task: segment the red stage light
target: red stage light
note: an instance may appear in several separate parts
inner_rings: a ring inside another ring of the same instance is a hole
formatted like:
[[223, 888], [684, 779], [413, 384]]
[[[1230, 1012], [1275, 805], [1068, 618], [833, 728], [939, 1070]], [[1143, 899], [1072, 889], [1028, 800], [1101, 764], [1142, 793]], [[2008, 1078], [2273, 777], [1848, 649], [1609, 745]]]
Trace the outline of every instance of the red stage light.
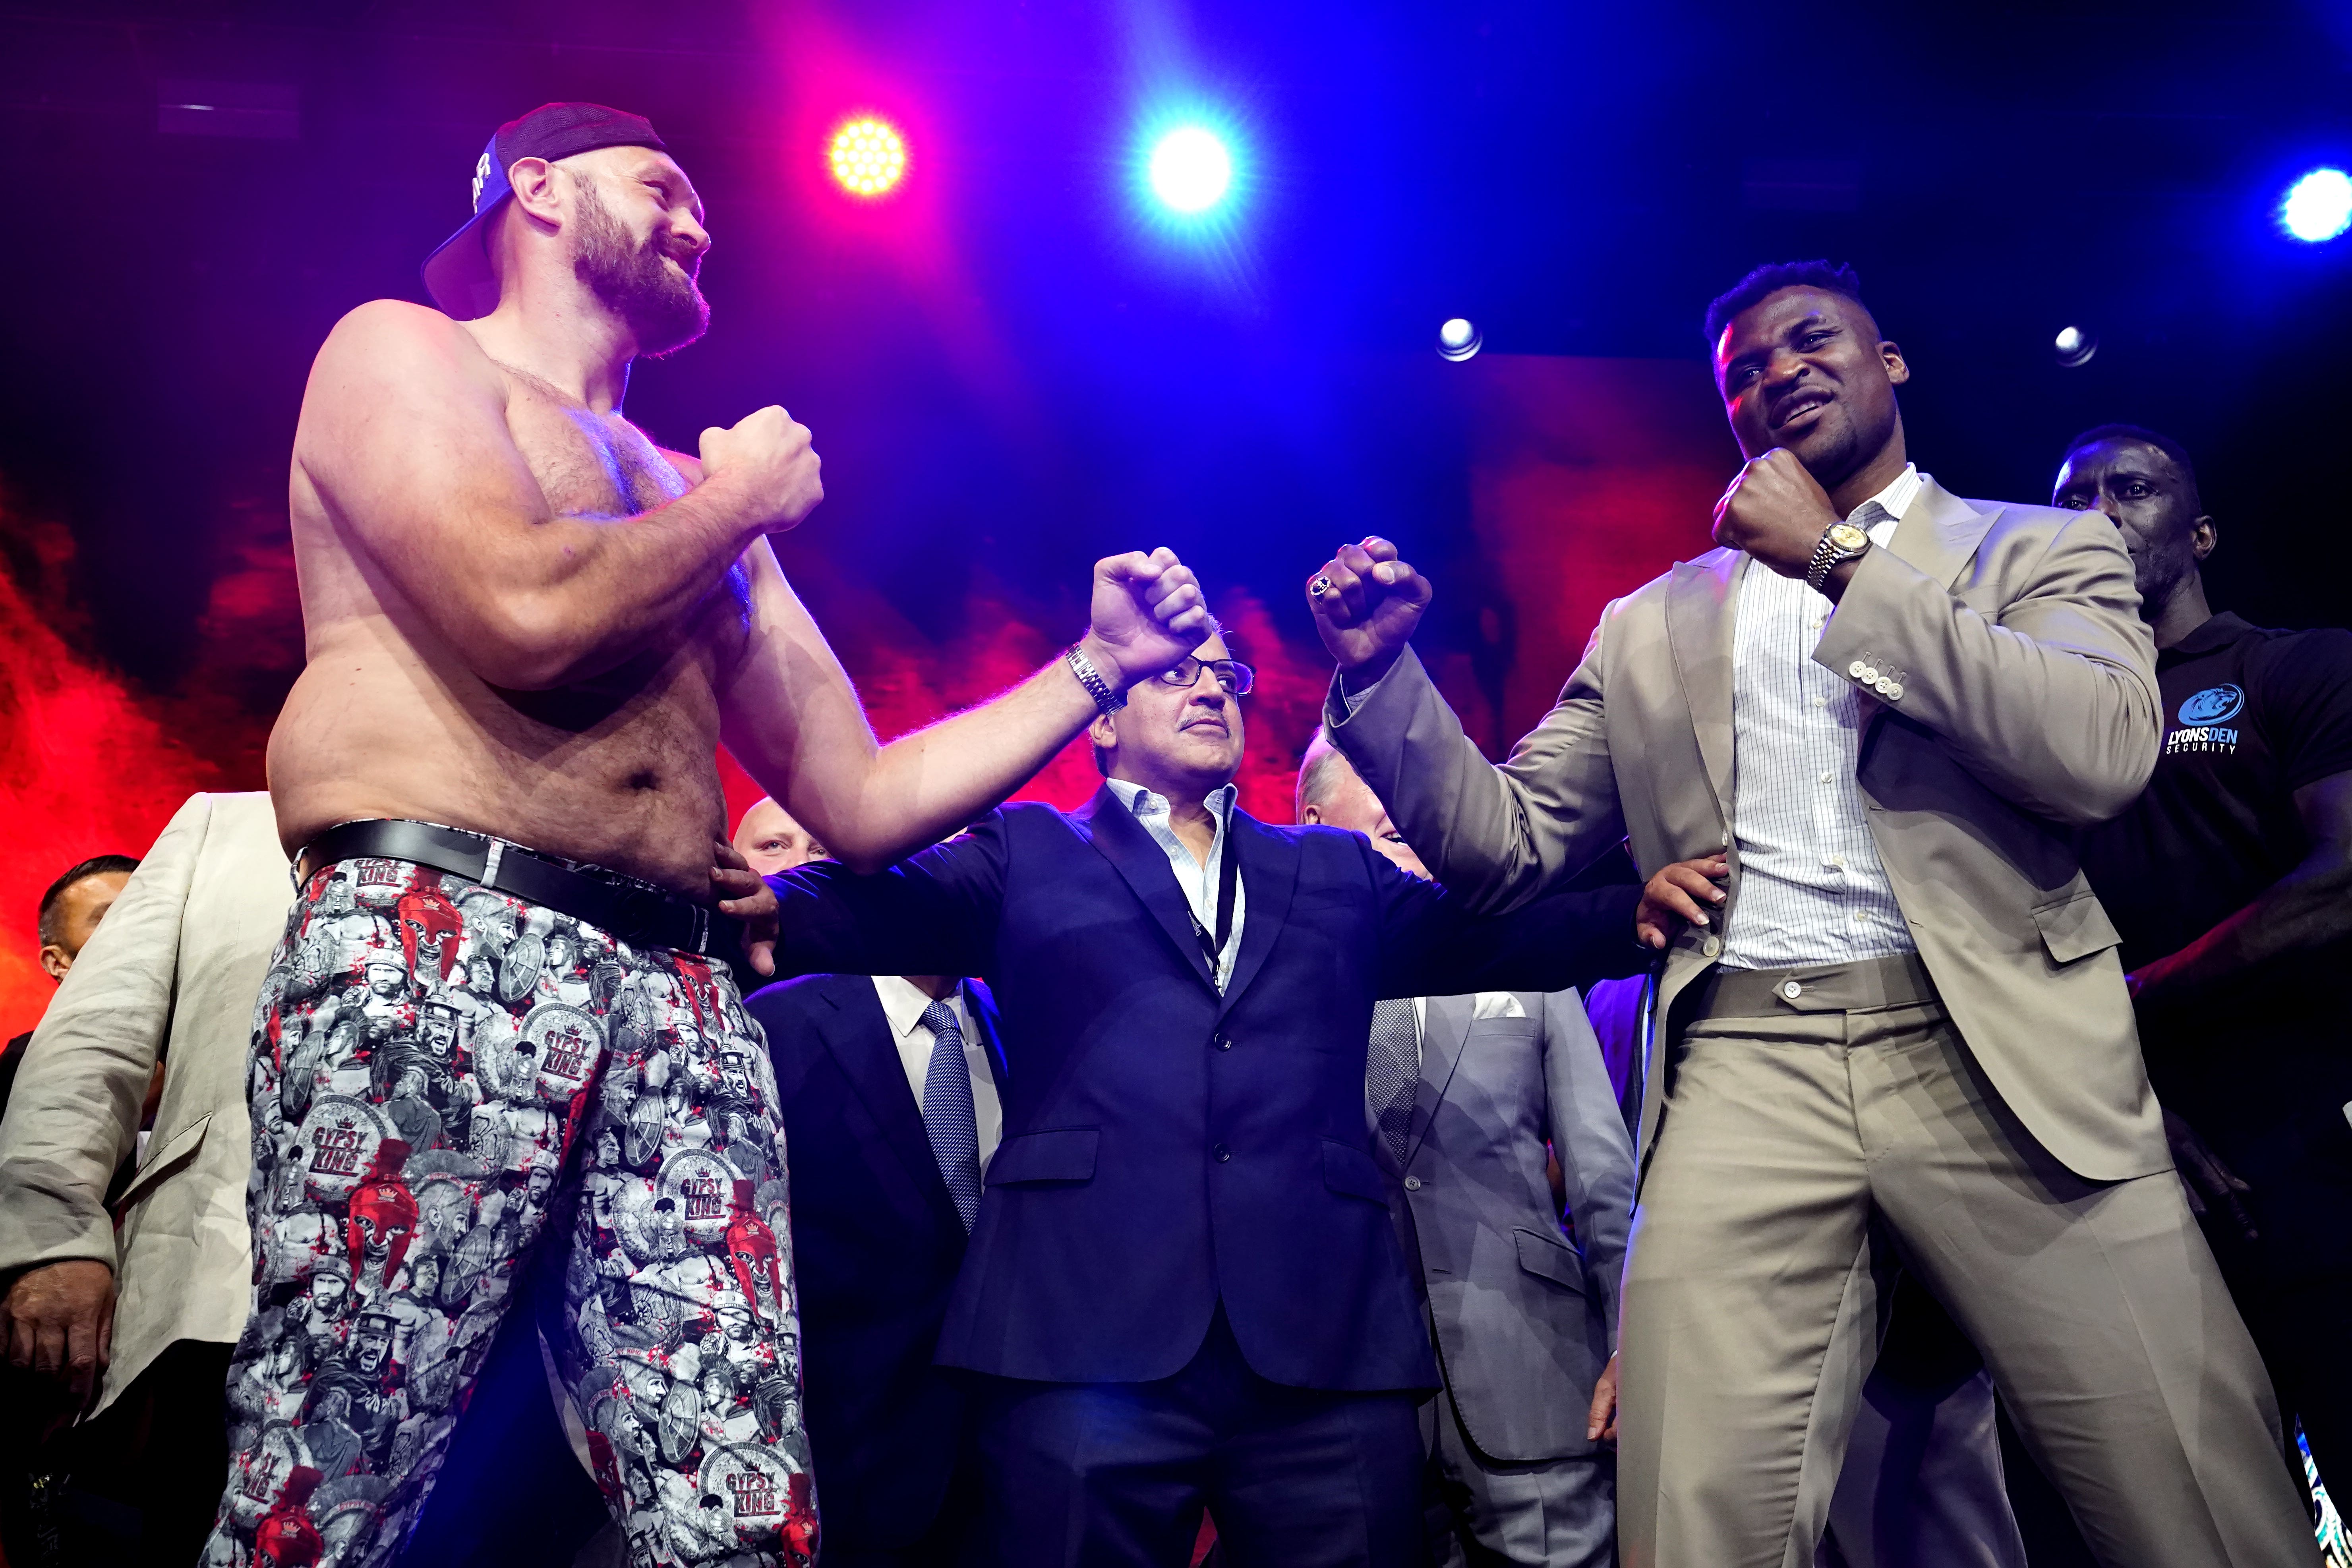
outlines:
[[906, 146], [898, 131], [885, 121], [864, 116], [844, 123], [833, 133], [828, 149], [828, 163], [835, 180], [851, 195], [869, 199], [886, 195], [899, 184], [907, 164]]

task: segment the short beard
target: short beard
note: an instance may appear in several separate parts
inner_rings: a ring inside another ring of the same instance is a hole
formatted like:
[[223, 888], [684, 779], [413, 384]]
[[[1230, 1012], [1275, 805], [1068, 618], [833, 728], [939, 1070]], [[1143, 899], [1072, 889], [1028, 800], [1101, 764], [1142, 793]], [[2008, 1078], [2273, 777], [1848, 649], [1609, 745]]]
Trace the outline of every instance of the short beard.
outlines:
[[667, 259], [653, 244], [637, 245], [602, 203], [593, 186], [583, 181], [577, 185], [573, 267], [577, 279], [628, 325], [642, 356], [658, 359], [698, 340], [708, 330], [709, 312], [692, 271], [681, 267], [674, 271]]

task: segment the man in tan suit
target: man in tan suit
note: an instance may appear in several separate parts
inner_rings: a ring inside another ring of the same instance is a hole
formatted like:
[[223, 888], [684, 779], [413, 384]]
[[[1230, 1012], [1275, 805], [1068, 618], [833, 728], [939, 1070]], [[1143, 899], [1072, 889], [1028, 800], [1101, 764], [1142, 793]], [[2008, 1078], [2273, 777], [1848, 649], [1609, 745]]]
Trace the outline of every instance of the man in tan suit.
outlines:
[[[35, 1035], [0, 1128], [0, 1323], [14, 1363], [69, 1389], [77, 1410], [99, 1394], [91, 1425], [72, 1447], [76, 1472], [130, 1469], [139, 1458], [112, 1442], [150, 1427], [160, 1446], [135, 1477], [151, 1561], [193, 1561], [209, 1525], [227, 1454], [220, 1399], [230, 1350], [245, 1322], [252, 1284], [245, 1197], [251, 1159], [245, 1062], [257, 997], [293, 896], [268, 795], [255, 794], [192, 795], [165, 828], [74, 963]], [[136, 1142], [142, 1100], [159, 1058], [170, 1064], [143, 1160], [113, 1215], [104, 1202], [110, 1178]], [[158, 1403], [152, 1420], [106, 1420], [134, 1384]]]
[[1485, 762], [1404, 645], [1430, 590], [1385, 541], [1342, 548], [1308, 590], [1340, 673], [1326, 714], [1332, 735], [1450, 889], [1491, 910], [1520, 904], [1625, 837], [1643, 872], [1721, 849], [1726, 887], [1687, 900], [1663, 975], [1675, 1044], [1645, 1097], [1637, 1144], [1645, 1163], [1622, 1303], [1620, 1533], [1630, 1568], [1791, 1568], [1811, 1561], [1866, 1372], [1890, 1267], [1909, 1268], [1977, 1342], [2031, 1446], [2108, 1564], [2312, 1564], [2316, 1549], [2280, 1455], [2277, 1421], [2261, 1366], [2181, 1196], [2139, 1056], [2110, 923], [2075, 863], [2071, 832], [2124, 809], [2149, 776], [2158, 741], [2152, 650], [2116, 530], [2096, 516], [1958, 499], [1909, 464], [1895, 390], [1910, 372], [1861, 302], [1853, 272], [1818, 262], [1758, 269], [1710, 310], [1715, 375], [1748, 463], [1717, 508], [1717, 549], [1610, 605], [1554, 711], [1497, 767]]

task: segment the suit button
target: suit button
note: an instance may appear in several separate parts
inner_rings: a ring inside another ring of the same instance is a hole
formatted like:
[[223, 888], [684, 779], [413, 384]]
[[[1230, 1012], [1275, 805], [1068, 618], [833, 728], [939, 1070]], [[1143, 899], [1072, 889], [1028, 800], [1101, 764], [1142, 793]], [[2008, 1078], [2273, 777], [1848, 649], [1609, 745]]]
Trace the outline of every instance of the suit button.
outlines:
[[1803, 988], [1800, 983], [1792, 980], [1784, 983], [1780, 988], [1781, 994], [1785, 998], [1792, 1001], [1801, 998]]
[[1410, 1175], [1404, 1178], [1402, 1184], [1407, 1191], [1419, 1191], [1423, 1184], [1420, 1178]]
[[1709, 934], [1701, 944], [1701, 950], [1704, 956], [1710, 959], [1717, 957], [1721, 951], [1722, 944], [1719, 938]]
[[1864, 678], [1864, 671], [1868, 668], [1863, 660], [1855, 659], [1849, 664], [1848, 672], [1851, 678], [1858, 680]]
[[1212, 1044], [1220, 1050], [1229, 1050], [1233, 1048], [1233, 1041], [1221, 1034], [1213, 1036]]
[[1221, 1142], [1213, 1146], [1212, 1153], [1217, 1162], [1222, 1163], [1229, 1162], [1232, 1156], [1230, 1149], [1224, 1144]]

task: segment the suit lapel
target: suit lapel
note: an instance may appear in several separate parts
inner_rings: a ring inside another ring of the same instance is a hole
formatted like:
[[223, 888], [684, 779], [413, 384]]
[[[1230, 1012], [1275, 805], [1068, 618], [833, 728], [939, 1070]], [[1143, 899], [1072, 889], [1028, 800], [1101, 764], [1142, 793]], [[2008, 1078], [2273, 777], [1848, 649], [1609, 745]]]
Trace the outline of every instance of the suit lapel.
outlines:
[[900, 1060], [889, 1022], [870, 977], [835, 976], [823, 994], [835, 1009], [819, 1030], [826, 1047], [880, 1128], [886, 1142], [934, 1210], [961, 1230], [962, 1222], [944, 1184], [921, 1115]]
[[1206, 986], [1215, 987], [1194, 931], [1191, 912], [1163, 849], [1106, 784], [1076, 817], [1087, 825], [1090, 841], [1111, 863], [1163, 930], [1180, 957]]
[[1900, 521], [1887, 547], [1891, 552], [1950, 589], [1974, 556], [1998, 511], [1982, 511], [1923, 476], [1921, 491]]
[[1239, 948], [1220, 1010], [1220, 1016], [1230, 1009], [1256, 975], [1286, 921], [1297, 883], [1300, 852], [1294, 837], [1273, 831], [1236, 806], [1230, 813], [1226, 853], [1238, 856], [1237, 869], [1246, 898]]
[[979, 980], [966, 980], [964, 991], [968, 1014], [982, 1047], [1001, 1102], [1005, 1091], [1010, 1065], [1004, 1055], [998, 1026], [998, 1013], [991, 991]]
[[1670, 647], [1710, 784], [1723, 820], [1729, 824], [1734, 776], [1732, 663], [1739, 584], [1748, 558], [1738, 552], [1718, 551], [1697, 562], [1676, 563], [1666, 590], [1664, 609]]
[[1408, 1170], [1424, 1140], [1458, 1067], [1476, 1004], [1474, 995], [1459, 995], [1427, 999], [1421, 1047], [1421, 1074], [1416, 1093], [1414, 1116], [1403, 1163]]

